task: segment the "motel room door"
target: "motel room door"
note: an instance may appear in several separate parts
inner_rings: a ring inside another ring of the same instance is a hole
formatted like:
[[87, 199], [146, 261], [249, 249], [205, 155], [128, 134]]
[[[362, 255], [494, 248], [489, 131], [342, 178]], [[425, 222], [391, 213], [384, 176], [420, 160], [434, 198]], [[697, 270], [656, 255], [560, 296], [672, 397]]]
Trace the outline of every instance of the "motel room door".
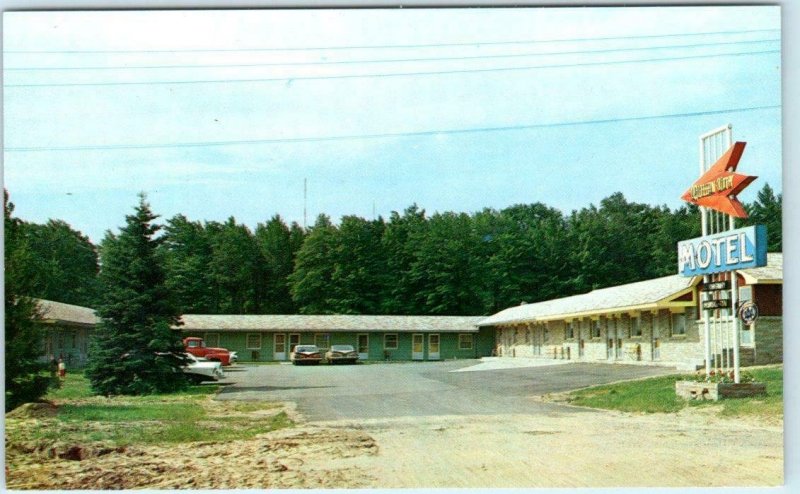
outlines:
[[440, 339], [439, 334], [429, 334], [429, 347], [428, 360], [440, 360]]
[[616, 323], [614, 319], [610, 318], [606, 320], [607, 342], [607, 359], [612, 361], [615, 357], [615, 352], [616, 330]]
[[273, 359], [278, 361], [282, 361], [286, 360], [287, 356], [286, 349], [286, 335], [282, 333], [276, 333], [274, 336], [274, 350]]
[[300, 334], [298, 333], [290, 333], [289, 336], [289, 352], [293, 352], [296, 346], [300, 344]]
[[652, 333], [651, 340], [651, 356], [652, 360], [660, 360], [660, 334], [658, 326], [657, 321], [653, 321]]
[[358, 334], [358, 349], [357, 347], [358, 355], [359, 360], [368, 360], [369, 356], [369, 334]]
[[412, 334], [412, 360], [424, 360], [424, 335], [419, 333]]

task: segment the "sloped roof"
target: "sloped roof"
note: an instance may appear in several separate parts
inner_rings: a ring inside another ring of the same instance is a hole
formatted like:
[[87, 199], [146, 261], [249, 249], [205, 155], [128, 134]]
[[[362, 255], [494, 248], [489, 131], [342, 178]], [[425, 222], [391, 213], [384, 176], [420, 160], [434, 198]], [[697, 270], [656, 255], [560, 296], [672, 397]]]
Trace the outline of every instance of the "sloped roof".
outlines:
[[[700, 278], [684, 277], [677, 274], [665, 277], [596, 290], [589, 293], [508, 308], [481, 321], [478, 326], [489, 326], [509, 323], [543, 321], [576, 316], [585, 316], [610, 312], [617, 310], [646, 310], [668, 306], [667, 301], [677, 296], [698, 282]], [[770, 253], [767, 260], [769, 265], [763, 267], [739, 270], [749, 284], [768, 283], [782, 283], [782, 253]]]
[[84, 325], [89, 326], [98, 324], [100, 321], [96, 315], [94, 310], [89, 308], [42, 299], [37, 299], [43, 322], [50, 323], [58, 323], [70, 325]]
[[177, 328], [186, 331], [294, 331], [298, 332], [327, 331], [359, 332], [364, 331], [411, 332], [415, 331], [436, 332], [473, 332], [478, 330], [477, 324], [484, 316], [395, 316], [373, 315], [200, 315], [188, 314], [181, 317], [183, 324]]
[[783, 280], [783, 258], [782, 253], [767, 253], [767, 266], [740, 270], [739, 272], [748, 284], [781, 284]]
[[481, 321], [479, 326], [487, 326], [525, 321], [547, 320], [579, 314], [583, 316], [618, 309], [646, 309], [655, 308], [661, 302], [677, 295], [693, 286], [697, 282], [694, 278], [675, 275], [596, 290], [588, 293], [519, 306], [506, 309]]

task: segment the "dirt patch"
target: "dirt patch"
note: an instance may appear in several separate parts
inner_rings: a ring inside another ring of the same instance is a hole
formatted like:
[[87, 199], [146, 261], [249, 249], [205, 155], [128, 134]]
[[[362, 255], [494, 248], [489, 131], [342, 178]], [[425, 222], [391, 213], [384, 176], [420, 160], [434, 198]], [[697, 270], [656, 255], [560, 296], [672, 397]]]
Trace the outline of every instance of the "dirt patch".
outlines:
[[26, 419], [49, 418], [55, 417], [58, 409], [57, 405], [51, 402], [41, 402], [37, 403], [26, 403], [13, 410], [6, 415], [7, 418], [18, 419]]
[[172, 447], [92, 448], [72, 445], [56, 449], [58, 453], [44, 460], [45, 454], [38, 454], [39, 459], [26, 461], [20, 456], [40, 452], [38, 447], [27, 453], [25, 447], [7, 448], [7, 462], [12, 465], [7, 476], [8, 487], [14, 489], [92, 489], [96, 490], [150, 488], [189, 489], [366, 487], [373, 480], [360, 468], [305, 468], [309, 460], [324, 460], [377, 454], [377, 446], [371, 436], [363, 432], [313, 427], [302, 427], [298, 429], [277, 431], [251, 440], [234, 441], [227, 443], [197, 443], [176, 445]]
[[268, 420], [284, 412], [300, 426], [275, 431], [244, 440], [183, 443], [174, 445], [136, 445], [123, 448], [109, 443], [86, 441], [82, 444], [42, 438], [41, 430], [64, 431], [63, 437], [70, 437], [71, 428], [76, 428], [87, 438], [95, 431], [100, 438], [111, 428], [136, 427], [136, 423], [59, 422], [56, 417], [57, 407], [53, 404], [34, 404], [21, 407], [6, 416], [6, 446], [7, 486], [12, 489], [89, 489], [93, 490], [149, 488], [192, 489], [365, 487], [375, 480], [359, 467], [337, 468], [327, 467], [328, 460], [377, 455], [378, 447], [372, 436], [362, 430], [319, 427], [303, 423], [292, 403], [273, 403], [268, 404], [208, 401], [202, 403], [209, 416], [203, 421], [212, 423], [215, 417]]

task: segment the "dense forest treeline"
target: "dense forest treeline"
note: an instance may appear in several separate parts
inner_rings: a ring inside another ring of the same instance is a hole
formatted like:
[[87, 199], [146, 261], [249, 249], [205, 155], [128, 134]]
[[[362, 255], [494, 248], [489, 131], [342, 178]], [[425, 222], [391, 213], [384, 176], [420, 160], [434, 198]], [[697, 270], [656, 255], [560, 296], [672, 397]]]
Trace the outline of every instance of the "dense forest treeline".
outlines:
[[[700, 235], [699, 214], [692, 205], [674, 209], [631, 202], [617, 192], [599, 203], [567, 214], [541, 203], [515, 205], [501, 210], [487, 209], [470, 214], [450, 212], [430, 214], [415, 205], [384, 218], [370, 220], [355, 216], [343, 216], [337, 226], [324, 214], [307, 230], [276, 215], [252, 230], [231, 217], [227, 222], [194, 221], [180, 214], [163, 222], [157, 253], [172, 302], [182, 313], [233, 314], [399, 314], [486, 315], [522, 302], [534, 302], [676, 273], [676, 242]], [[98, 247], [60, 219], [38, 224], [16, 220], [14, 232], [7, 231], [6, 247], [14, 249], [15, 267], [29, 281], [29, 295], [94, 308], [99, 300], [99, 265], [115, 236], [110, 231]], [[767, 224], [770, 251], [781, 251], [781, 197], [766, 184], [747, 208], [751, 217], [738, 225]]]

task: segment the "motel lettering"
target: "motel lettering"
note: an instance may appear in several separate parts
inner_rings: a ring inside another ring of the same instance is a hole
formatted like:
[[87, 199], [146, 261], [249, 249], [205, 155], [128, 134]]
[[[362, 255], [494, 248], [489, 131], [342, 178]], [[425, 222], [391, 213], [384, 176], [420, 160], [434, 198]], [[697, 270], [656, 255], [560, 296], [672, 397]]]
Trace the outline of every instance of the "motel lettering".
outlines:
[[766, 265], [766, 230], [763, 224], [679, 242], [678, 247], [678, 262], [679, 273], [684, 276], [694, 276], [762, 266]]

